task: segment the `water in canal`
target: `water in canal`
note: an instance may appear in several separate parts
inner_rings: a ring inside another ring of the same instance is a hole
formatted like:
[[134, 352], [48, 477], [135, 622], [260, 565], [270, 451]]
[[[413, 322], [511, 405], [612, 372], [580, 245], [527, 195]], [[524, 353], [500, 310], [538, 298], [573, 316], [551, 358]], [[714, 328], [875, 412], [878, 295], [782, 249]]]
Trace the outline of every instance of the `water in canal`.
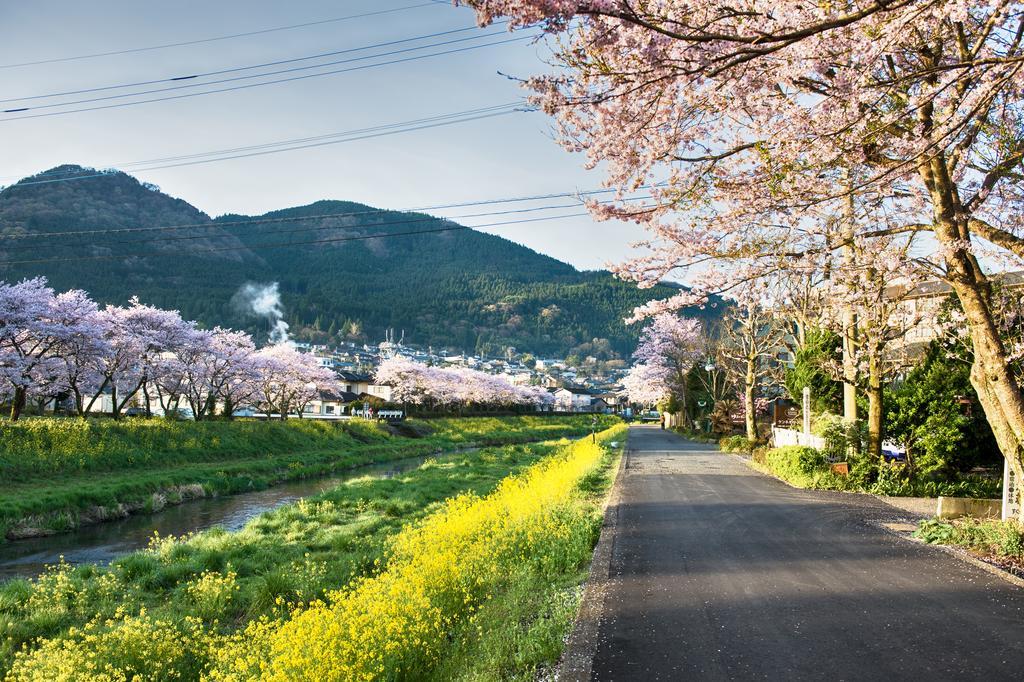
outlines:
[[0, 545], [0, 582], [16, 577], [33, 577], [42, 571], [46, 565], [58, 563], [61, 556], [69, 563], [91, 563], [106, 564], [121, 555], [146, 547], [156, 531], [162, 536], [180, 535], [217, 526], [230, 530], [238, 530], [249, 520], [264, 512], [328, 490], [347, 480], [364, 476], [391, 477], [419, 467], [428, 458], [416, 457], [358, 467], [332, 477], [283, 483], [264, 490], [219, 497], [205, 498], [166, 508], [158, 513], [133, 515], [124, 519], [85, 526], [71, 532], [43, 537], [12, 541]]

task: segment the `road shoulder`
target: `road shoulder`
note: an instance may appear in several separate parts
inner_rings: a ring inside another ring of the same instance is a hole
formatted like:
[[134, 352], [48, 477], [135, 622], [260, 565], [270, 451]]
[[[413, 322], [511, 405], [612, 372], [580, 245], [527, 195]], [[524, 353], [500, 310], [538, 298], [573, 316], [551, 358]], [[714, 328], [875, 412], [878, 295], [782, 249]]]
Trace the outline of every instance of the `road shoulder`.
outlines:
[[619, 513], [621, 506], [622, 481], [630, 460], [631, 449], [628, 439], [605, 505], [601, 534], [594, 551], [579, 610], [564, 650], [559, 668], [557, 679], [561, 681], [585, 682], [591, 679], [592, 666], [597, 650], [599, 628], [606, 598], [612, 582], [611, 571], [613, 552], [619, 524]]
[[[926, 546], [941, 551], [1003, 580], [1017, 587], [1024, 588], [1024, 579], [1001, 567], [985, 561], [973, 555], [964, 548], [953, 546], [927, 543], [915, 537], [908, 531], [901, 529], [897, 530], [884, 523], [877, 523], [876, 526], [887, 533], [906, 542]], [[899, 504], [899, 499], [869, 493], [845, 491], [827, 491], [839, 495], [866, 498], [871, 498], [906, 516], [915, 522], [931, 517], [910, 505]], [[726, 453], [741, 461], [750, 469], [796, 490], [815, 490], [808, 488], [801, 488], [774, 474], [765, 467], [759, 466], [748, 458], [732, 453]], [[916, 501], [920, 498], [910, 498]]]

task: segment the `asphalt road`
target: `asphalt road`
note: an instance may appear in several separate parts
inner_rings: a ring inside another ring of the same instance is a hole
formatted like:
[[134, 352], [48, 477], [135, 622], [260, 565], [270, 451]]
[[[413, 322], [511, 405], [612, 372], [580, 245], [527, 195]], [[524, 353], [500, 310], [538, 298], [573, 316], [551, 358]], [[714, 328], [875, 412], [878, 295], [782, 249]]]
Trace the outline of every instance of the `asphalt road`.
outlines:
[[739, 460], [654, 427], [642, 426], [630, 430], [630, 453], [620, 479], [608, 574], [591, 664], [592, 680], [1024, 680], [1024, 590], [942, 551], [897, 537], [876, 525], [900, 516], [898, 512], [871, 497], [796, 490], [750, 469]]

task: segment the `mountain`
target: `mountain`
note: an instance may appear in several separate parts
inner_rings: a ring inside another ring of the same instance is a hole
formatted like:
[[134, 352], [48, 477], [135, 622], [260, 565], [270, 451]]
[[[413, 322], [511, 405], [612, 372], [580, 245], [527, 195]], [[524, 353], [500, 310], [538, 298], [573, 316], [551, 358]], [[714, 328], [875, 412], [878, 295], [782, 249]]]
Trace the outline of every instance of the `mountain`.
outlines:
[[323, 341], [381, 338], [386, 329], [404, 330], [406, 342], [498, 354], [510, 346], [537, 354], [627, 355], [635, 344], [637, 330], [620, 321], [634, 306], [674, 291], [668, 285], [642, 291], [601, 271], [583, 271], [505, 239], [458, 226], [452, 222], [422, 214], [390, 211], [344, 201], [324, 201], [256, 216], [226, 215], [214, 219], [196, 208], [126, 174], [68, 165], [25, 179], [0, 191], [0, 279], [11, 281], [43, 274], [56, 289], [83, 288], [100, 302], [123, 303], [133, 295], [156, 306], [180, 310], [183, 315], [207, 325], [229, 325], [265, 334], [265, 326], [238, 305], [237, 291], [245, 284], [278, 282], [285, 318], [298, 336]]

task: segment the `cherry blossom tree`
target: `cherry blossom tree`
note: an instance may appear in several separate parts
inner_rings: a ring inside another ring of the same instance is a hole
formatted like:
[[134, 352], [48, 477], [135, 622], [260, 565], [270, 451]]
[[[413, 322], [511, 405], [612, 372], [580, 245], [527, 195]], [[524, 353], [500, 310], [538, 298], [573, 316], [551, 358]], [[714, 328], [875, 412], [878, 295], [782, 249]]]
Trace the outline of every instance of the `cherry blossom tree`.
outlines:
[[632, 366], [622, 382], [624, 390], [631, 402], [646, 406], [653, 406], [669, 398], [671, 394], [671, 390], [669, 381], [671, 373], [668, 368], [660, 364], [637, 363]]
[[[166, 414], [175, 414], [182, 400], [188, 403], [196, 420], [211, 418], [220, 404], [224, 417], [230, 418], [239, 405], [261, 402], [285, 418], [292, 409], [300, 412], [322, 391], [337, 391], [341, 388], [333, 371], [320, 366], [315, 356], [298, 352], [291, 344], [281, 344], [258, 351], [247, 333], [221, 328], [200, 330], [194, 322], [183, 320], [178, 313], [148, 306], [133, 298], [128, 307], [108, 306], [101, 310], [83, 291], [73, 290], [56, 295], [41, 278], [14, 284], [0, 283], [0, 395], [12, 402], [12, 419], [18, 419], [30, 397], [43, 403], [68, 394], [74, 396], [75, 410], [81, 415], [91, 412], [102, 395], [110, 394], [114, 418], [119, 417], [129, 403], [141, 393], [148, 415], [153, 391]], [[465, 390], [458, 377], [450, 376], [450, 386]], [[488, 395], [494, 395], [500, 390], [493, 387]]]
[[149, 386], [167, 366], [163, 361], [163, 353], [174, 353], [195, 328], [195, 323], [183, 321], [178, 312], [164, 310], [143, 304], [133, 297], [128, 307], [107, 306], [100, 313], [108, 352], [99, 357], [97, 369], [102, 378], [97, 389], [86, 408], [87, 413], [105, 391], [110, 392], [113, 418], [119, 418], [131, 400], [141, 391], [145, 398], [144, 403], [148, 414], [150, 401]]
[[[863, 240], [855, 237], [851, 242], [850, 260], [859, 264], [854, 275], [844, 282], [822, 281], [820, 288], [826, 299], [841, 298], [846, 304], [841, 311], [823, 306], [819, 320], [822, 326], [843, 334], [846, 361], [833, 372], [847, 385], [855, 387], [867, 395], [867, 414], [868, 454], [880, 459], [884, 430], [884, 385], [902, 360], [897, 353], [891, 352], [891, 343], [903, 338], [921, 321], [919, 315], [906, 305], [908, 298], [924, 280], [927, 272], [906, 266], [914, 240], [908, 240], [899, 245], [887, 243], [888, 239]], [[843, 312], [852, 311], [852, 324], [848, 324]], [[839, 286], [843, 291], [832, 293]]]
[[216, 353], [213, 347], [214, 332], [208, 330], [190, 329], [182, 336], [174, 351], [161, 354], [161, 376], [156, 382], [159, 390], [173, 396], [185, 399], [196, 421], [202, 421], [214, 412], [217, 395], [213, 385], [217, 362]]
[[440, 386], [441, 376], [432, 368], [400, 356], [393, 356], [382, 361], [375, 372], [375, 380], [378, 384], [390, 386], [392, 399], [403, 404], [422, 404], [433, 390], [432, 386]]
[[378, 368], [375, 378], [378, 383], [392, 387], [392, 399], [404, 404], [425, 405], [447, 408], [456, 406], [485, 405], [500, 406], [523, 405], [543, 406], [553, 403], [553, 397], [544, 388], [533, 386], [516, 386], [503, 377], [467, 368], [448, 368], [428, 366], [400, 356], [394, 356], [383, 361]]
[[340, 386], [336, 375], [327, 368], [320, 366], [315, 356], [300, 352], [290, 343], [286, 342], [263, 348], [257, 352], [255, 369], [259, 371], [258, 388], [258, 399], [265, 406], [267, 413], [276, 412], [281, 420], [285, 420], [293, 410], [301, 418], [306, 405], [317, 397], [320, 391], [340, 391]]
[[[211, 352], [208, 357], [208, 373], [211, 391], [222, 404], [222, 415], [231, 420], [237, 407], [244, 405], [252, 400], [258, 394], [260, 378], [255, 346], [251, 336], [247, 333], [218, 327], [213, 330], [210, 346]], [[317, 373], [313, 380], [322, 382], [321, 390], [329, 390], [336, 389], [336, 376], [331, 373], [329, 377], [325, 371]]]
[[13, 285], [0, 282], [0, 374], [12, 404], [11, 419], [17, 421], [33, 388], [46, 387], [45, 398], [52, 398], [63, 389], [61, 354], [64, 348], [74, 346], [98, 332], [95, 322], [95, 305], [84, 292], [75, 290], [56, 295], [42, 277], [23, 281]]
[[783, 347], [786, 330], [782, 320], [773, 309], [775, 298], [764, 298], [760, 287], [746, 285], [736, 291], [737, 298], [722, 323], [723, 342], [719, 349], [722, 364], [737, 386], [742, 387], [742, 404], [747, 438], [755, 441], [758, 437], [756, 421], [758, 399], [763, 398], [764, 389], [778, 382], [781, 368], [778, 356]]
[[663, 313], [653, 317], [642, 333], [637, 347], [633, 354], [635, 360], [651, 368], [648, 372], [653, 374], [653, 368], [660, 367], [663, 378], [668, 394], [677, 398], [681, 405], [680, 412], [685, 414], [687, 399], [687, 377], [691, 369], [705, 357], [707, 350], [702, 326], [699, 321], [668, 313]]
[[97, 306], [84, 292], [74, 290], [58, 295], [57, 299], [74, 311], [84, 327], [83, 332], [69, 336], [62, 340], [57, 351], [57, 363], [59, 380], [62, 389], [70, 393], [73, 400], [75, 412], [82, 417], [85, 413], [85, 396], [90, 395], [96, 390], [102, 379], [97, 369], [100, 358], [110, 351], [105, 339], [107, 330], [106, 323]]
[[[600, 164], [623, 200], [591, 207], [596, 217], [634, 219], [650, 231], [649, 253], [618, 268], [618, 273], [647, 287], [676, 269], [691, 270], [693, 289], [639, 310], [640, 315], [681, 307], [702, 296], [787, 267], [812, 253], [840, 251], [849, 240], [924, 233], [934, 246], [932, 253], [914, 258], [949, 283], [960, 300], [975, 350], [971, 378], [1004, 455], [1020, 477], [1024, 475], [1024, 398], [998, 331], [982, 255], [1024, 256], [1024, 19], [1018, 2], [963, 0], [851, 0], [841, 3], [723, 2], [719, 0], [465, 0], [484, 25], [506, 15], [515, 29], [539, 24], [560, 39], [553, 49], [560, 71], [529, 80], [539, 104], [556, 118], [565, 147], [586, 153], [590, 167]], [[866, 195], [883, 203], [896, 219], [884, 228], [859, 219], [855, 197]], [[625, 193], [646, 186], [653, 198], [638, 206]], [[729, 267], [692, 268], [711, 262], [729, 263]]]

